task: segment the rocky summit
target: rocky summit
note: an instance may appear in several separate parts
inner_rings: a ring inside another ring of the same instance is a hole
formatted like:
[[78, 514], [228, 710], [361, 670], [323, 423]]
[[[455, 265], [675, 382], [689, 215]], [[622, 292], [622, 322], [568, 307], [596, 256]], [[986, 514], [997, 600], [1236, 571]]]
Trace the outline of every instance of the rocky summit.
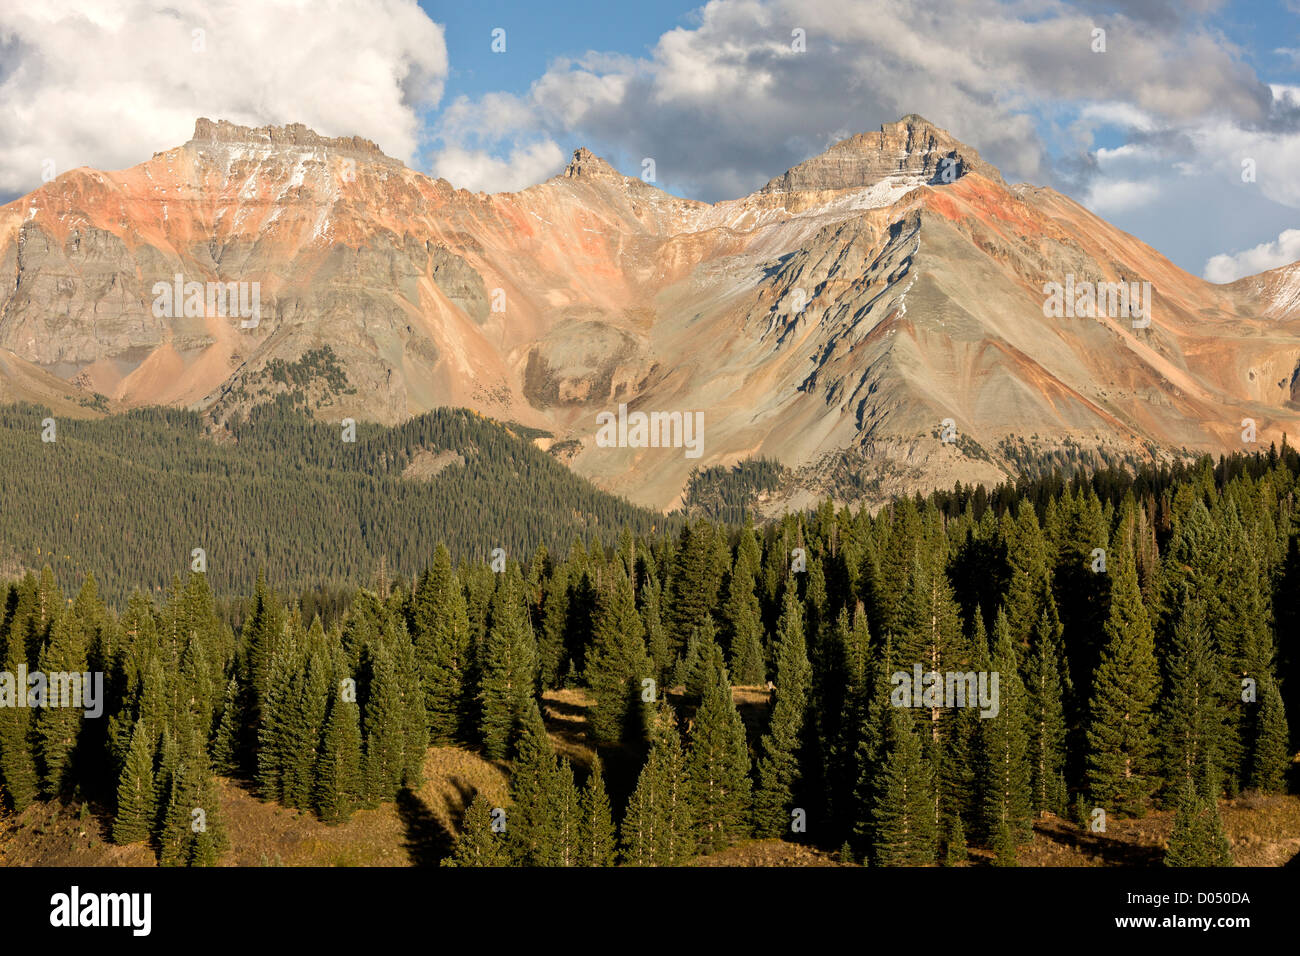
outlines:
[[[865, 500], [970, 481], [991, 482], [1044, 462], [1153, 460], [1201, 450], [1245, 450], [1297, 433], [1300, 390], [1300, 267], [1291, 266], [1221, 287], [1201, 280], [1052, 189], [1010, 184], [974, 150], [915, 114], [838, 143], [743, 198], [709, 204], [674, 197], [579, 148], [563, 174], [517, 193], [474, 194], [408, 169], [365, 139], [323, 137], [302, 126], [250, 128], [200, 118], [191, 141], [123, 171], [72, 170], [0, 210], [0, 395], [90, 415], [153, 403], [197, 407], [219, 424], [283, 391], [328, 421], [350, 417], [393, 423], [437, 406], [460, 406], [547, 433], [536, 440], [597, 485], [659, 509], [678, 505], [693, 470], [762, 457], [781, 462], [790, 478], [766, 500], [773, 509], [822, 497]], [[1071, 291], [1069, 312], [1051, 309], [1052, 289]], [[687, 446], [679, 429], [699, 423]]]

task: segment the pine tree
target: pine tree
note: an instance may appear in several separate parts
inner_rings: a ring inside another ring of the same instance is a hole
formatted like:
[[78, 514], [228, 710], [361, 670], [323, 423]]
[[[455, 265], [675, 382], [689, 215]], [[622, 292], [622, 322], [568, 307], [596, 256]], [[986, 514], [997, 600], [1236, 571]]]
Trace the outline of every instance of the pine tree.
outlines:
[[346, 822], [365, 797], [362, 770], [360, 711], [355, 701], [346, 700], [336, 685], [330, 704], [324, 735], [323, 748], [316, 768], [314, 792], [315, 806], [322, 820], [328, 823]]
[[961, 815], [957, 815], [952, 818], [945, 842], [945, 850], [943, 862], [945, 866], [955, 866], [968, 861], [968, 847]]
[[556, 763], [552, 745], [536, 701], [529, 698], [517, 746], [517, 755], [511, 768], [508, 837], [511, 858], [517, 865], [550, 866], [552, 854], [556, 851], [559, 833]]
[[481, 793], [477, 793], [473, 799], [465, 815], [452, 855], [441, 861], [443, 866], [476, 867], [496, 867], [509, 865], [509, 857], [506, 847], [506, 838], [509, 832], [508, 825], [506, 836], [496, 833], [493, 828], [493, 808], [490, 801]]
[[49, 632], [49, 641], [40, 657], [40, 668], [48, 680], [47, 699], [48, 706], [37, 711], [33, 723], [44, 794], [52, 796], [67, 792], [73, 784], [73, 759], [85, 712], [83, 700], [85, 691], [81, 686], [82, 677], [87, 671], [87, 653], [85, 637], [81, 624], [72, 613], [62, 610], [53, 615]]
[[1087, 733], [1088, 792], [1099, 805], [1127, 813], [1141, 813], [1155, 785], [1152, 764], [1155, 748], [1152, 732], [1152, 709], [1156, 700], [1158, 677], [1153, 645], [1153, 634], [1140, 594], [1131, 548], [1118, 548], [1107, 571], [1113, 575], [1110, 609], [1104, 630], [1106, 640], [1094, 678]]
[[637, 745], [644, 739], [647, 714], [641, 699], [642, 680], [650, 678], [653, 667], [645, 649], [641, 620], [637, 612], [631, 583], [621, 571], [615, 570], [612, 582], [600, 593], [593, 629], [593, 642], [586, 656], [586, 679], [595, 699], [589, 715], [591, 729], [598, 742], [608, 744], [621, 741]]
[[1067, 799], [1067, 791], [1065, 777], [1067, 728], [1066, 724], [1062, 682], [1068, 678], [1064, 655], [1059, 642], [1060, 631], [1050, 611], [1045, 609], [1033, 630], [1029, 652], [1026, 658], [1025, 675], [1026, 704], [1029, 722], [1029, 756], [1031, 772], [1031, 797], [1034, 811], [1064, 815]]
[[799, 753], [805, 719], [811, 673], [806, 651], [802, 609], [794, 589], [790, 587], [786, 592], [778, 633], [776, 653], [776, 688], [767, 731], [760, 742], [757, 769], [757, 786], [754, 799], [754, 833], [761, 837], [780, 837], [789, 831], [791, 809], [800, 780]]
[[[729, 582], [723, 614], [726, 626], [731, 674], [739, 686], [760, 686], [766, 681], [766, 663], [763, 656], [763, 634], [761, 610], [755, 590], [756, 552], [747, 557], [743, 547], [746, 535], [742, 533], [742, 550], [738, 554]], [[749, 532], [748, 539], [752, 546], [753, 536]]]
[[1251, 786], [1264, 793], [1280, 793], [1286, 790], [1286, 773], [1291, 760], [1288, 744], [1288, 725], [1282, 698], [1275, 680], [1266, 676], [1260, 683], [1260, 703], [1257, 709], [1253, 740], [1253, 748], [1249, 778]]
[[[414, 674], [405, 673], [396, 642], [380, 641], [371, 651], [369, 666], [371, 677], [363, 717], [364, 747], [363, 766], [366, 798], [371, 801], [393, 800], [401, 788], [411, 783], [413, 766], [423, 754], [423, 748], [410, 738], [410, 703], [414, 698], [422, 703], [423, 693]], [[423, 734], [424, 721], [421, 713], [420, 729]]]
[[1175, 629], [1166, 668], [1166, 681], [1157, 723], [1165, 782], [1172, 794], [1180, 793], [1184, 781], [1189, 780], [1198, 788], [1204, 790], [1212, 780], [1220, 780], [1223, 767], [1219, 747], [1225, 728], [1221, 706], [1222, 690], [1218, 664], [1205, 623], [1205, 606], [1199, 599], [1186, 595], [1182, 613]]
[[675, 659], [695, 629], [702, 626], [714, 607], [721, 576], [713, 566], [714, 531], [705, 520], [683, 526], [668, 586], [668, 595], [664, 614], [668, 637], [670, 656]]
[[912, 866], [933, 864], [936, 856], [936, 832], [934, 823], [932, 773], [924, 761], [921, 743], [914, 728], [915, 720], [910, 709], [891, 707], [882, 768], [875, 782], [875, 795], [872, 810], [873, 852], [875, 864], [885, 866]]
[[1166, 866], [1177, 867], [1233, 866], [1231, 850], [1223, 828], [1216, 801], [1213, 797], [1202, 797], [1189, 779], [1184, 779], [1180, 791], [1173, 829], [1164, 860]]
[[630, 866], [673, 866], [683, 862], [693, 854], [692, 827], [682, 749], [675, 716], [670, 705], [662, 701], [655, 714], [651, 748], [627, 807], [621, 830], [623, 859]]
[[[21, 694], [24, 698], [28, 693], [28, 687], [18, 685], [17, 675], [27, 667], [26, 639], [23, 630], [26, 622], [18, 611], [10, 619], [4, 670], [11, 676], [11, 687], [0, 687], [0, 779], [15, 811], [21, 812], [37, 797], [39, 780], [32, 745], [32, 709], [18, 705]], [[35, 602], [34, 582], [27, 582], [30, 601]], [[11, 600], [22, 600], [21, 596], [11, 593]]]
[[582, 819], [579, 794], [575, 784], [573, 770], [567, 758], [560, 758], [552, 780], [552, 794], [554, 833], [552, 841], [544, 848], [543, 865], [559, 867], [580, 866]]
[[695, 713], [686, 763], [686, 773], [699, 852], [708, 853], [724, 848], [746, 834], [751, 791], [749, 775], [750, 764], [744, 726], [734, 704], [720, 649], [714, 643], [710, 648], [715, 663], [707, 669], [708, 683], [704, 690], [702, 703]]
[[581, 814], [580, 847], [578, 857], [579, 864], [586, 866], [613, 866], [615, 857], [615, 832], [609, 800], [604, 787], [602, 766], [599, 756], [594, 756], [591, 771], [581, 796]]
[[998, 713], [981, 720], [981, 784], [984, 831], [994, 840], [1000, 835], [1016, 844], [1027, 842], [1032, 835], [1032, 814], [1029, 730], [1024, 690], [1017, 672], [1015, 648], [1005, 614], [999, 610], [993, 633], [992, 670], [999, 675]]
[[534, 642], [522, 602], [521, 589], [513, 574], [507, 572], [492, 599], [478, 694], [481, 707], [480, 729], [486, 754], [491, 759], [504, 759], [510, 752], [528, 703], [533, 697], [536, 662]]
[[658, 684], [664, 684], [671, 661], [667, 632], [662, 620], [661, 607], [661, 587], [652, 569], [648, 574], [638, 593], [638, 603], [643, 625], [646, 649], [652, 664], [652, 675]]
[[156, 799], [151, 738], [142, 721], [138, 721], [132, 733], [130, 747], [117, 790], [117, 808], [112, 831], [114, 841], [119, 844], [127, 844], [141, 841], [147, 838], [156, 815]]
[[161, 849], [159, 861], [162, 866], [214, 866], [219, 853], [226, 843], [221, 821], [216, 789], [211, 777], [207, 757], [202, 744], [192, 735], [184, 746], [170, 776], [169, 794], [159, 839]]
[[440, 543], [435, 552], [433, 565], [414, 596], [413, 623], [414, 642], [424, 693], [430, 740], [436, 744], [451, 744], [459, 739], [467, 714], [467, 677], [470, 649], [470, 632], [466, 602], [445, 546]]

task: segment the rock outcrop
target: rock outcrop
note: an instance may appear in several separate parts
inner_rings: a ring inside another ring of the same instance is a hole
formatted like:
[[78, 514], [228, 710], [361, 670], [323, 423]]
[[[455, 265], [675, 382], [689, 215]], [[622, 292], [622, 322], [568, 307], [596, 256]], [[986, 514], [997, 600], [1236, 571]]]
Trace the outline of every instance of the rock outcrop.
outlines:
[[[1243, 418], [1251, 418], [1264, 445], [1300, 425], [1300, 283], [1294, 266], [1225, 286], [1207, 284], [1053, 190], [1007, 183], [975, 150], [915, 115], [844, 140], [748, 196], [712, 205], [674, 197], [580, 149], [561, 175], [515, 194], [475, 195], [406, 168], [365, 139], [322, 137], [302, 126], [250, 128], [200, 119], [192, 141], [119, 173], [76, 169], [0, 209], [0, 374], [9, 383], [0, 396], [34, 395], [100, 411], [160, 402], [198, 407], [219, 421], [315, 373], [321, 381], [302, 393], [319, 416], [396, 422], [435, 406], [460, 406], [550, 432], [552, 445], [576, 471], [641, 503], [671, 508], [694, 469], [762, 456], [781, 460], [796, 476], [771, 505], [802, 504], [823, 493], [874, 500], [893, 492], [999, 479], [1051, 455], [1132, 462], [1194, 450], [1239, 450]], [[610, 447], [597, 440], [597, 415], [620, 407], [670, 416], [705, 413], [698, 457], [670, 441]], [[1089, 314], [1050, 315], [1047, 289], [1069, 285], [1149, 283], [1152, 311], [1146, 324], [1104, 307]], [[160, 309], [158, 290], [178, 277], [200, 289], [258, 290], [257, 321], [187, 294]]]

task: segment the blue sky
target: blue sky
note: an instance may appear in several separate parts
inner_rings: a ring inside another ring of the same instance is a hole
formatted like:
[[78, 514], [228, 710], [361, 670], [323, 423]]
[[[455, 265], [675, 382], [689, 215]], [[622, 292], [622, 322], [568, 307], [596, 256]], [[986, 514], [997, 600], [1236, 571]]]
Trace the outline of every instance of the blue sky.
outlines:
[[[978, 149], [1010, 179], [1055, 187], [1154, 246], [1187, 270], [1221, 282], [1300, 257], [1300, 0], [727, 0], [639, 3], [367, 0], [64, 0], [56, 5], [7, 4], [0, 11], [0, 199], [35, 189], [46, 166], [122, 168], [186, 140], [198, 115], [255, 125], [302, 122], [327, 135], [363, 135], [414, 167], [471, 190], [520, 189], [560, 172], [573, 149], [584, 144], [632, 175], [646, 156], [656, 161], [657, 185], [671, 192], [710, 201], [742, 195], [840, 139], [916, 111]], [[506, 52], [492, 52], [492, 29], [506, 30]], [[795, 28], [805, 31], [806, 51], [791, 48]], [[1095, 50], [1095, 29], [1106, 30], [1105, 52]]]

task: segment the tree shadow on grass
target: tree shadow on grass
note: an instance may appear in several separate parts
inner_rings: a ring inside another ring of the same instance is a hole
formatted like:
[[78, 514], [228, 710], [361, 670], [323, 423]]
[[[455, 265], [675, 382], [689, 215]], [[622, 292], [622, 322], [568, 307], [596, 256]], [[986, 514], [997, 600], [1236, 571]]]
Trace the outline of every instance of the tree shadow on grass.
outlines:
[[402, 788], [397, 797], [396, 806], [405, 830], [403, 846], [414, 866], [438, 866], [441, 859], [450, 854], [454, 843], [454, 836], [432, 812], [423, 799], [409, 788]]

